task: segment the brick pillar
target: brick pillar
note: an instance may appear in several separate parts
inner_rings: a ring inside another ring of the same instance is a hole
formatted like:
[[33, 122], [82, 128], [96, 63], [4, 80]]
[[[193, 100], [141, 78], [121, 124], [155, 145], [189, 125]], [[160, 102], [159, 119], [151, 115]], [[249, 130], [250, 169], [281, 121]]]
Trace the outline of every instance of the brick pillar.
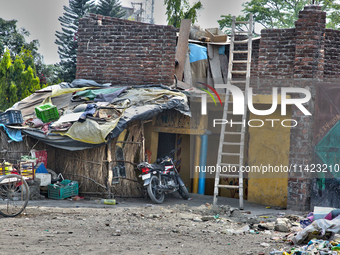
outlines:
[[296, 28], [296, 44], [295, 55], [294, 74], [294, 78], [309, 78], [323, 80], [324, 60], [325, 29], [326, 13], [321, 10], [321, 6], [305, 6], [303, 11], [300, 11], [298, 19], [295, 24]]
[[[313, 97], [315, 97], [315, 92], [314, 81], [323, 80], [324, 62], [325, 26], [326, 13], [321, 11], [321, 6], [306, 6], [303, 11], [300, 11], [298, 19], [295, 24], [296, 28], [296, 39], [294, 69], [294, 86], [301, 87], [309, 89]], [[313, 99], [304, 105], [311, 112], [312, 116], [306, 116], [295, 106], [292, 107], [292, 118], [298, 122], [297, 126], [291, 129], [290, 146], [290, 153], [289, 157], [291, 166], [296, 166], [296, 172], [290, 172], [288, 180], [288, 198], [287, 205], [288, 209], [299, 210], [305, 211], [310, 209], [310, 186], [311, 180], [308, 172], [303, 170], [313, 162], [313, 157], [314, 149], [313, 145], [314, 113], [314, 106]], [[295, 94], [294, 96], [300, 96]]]

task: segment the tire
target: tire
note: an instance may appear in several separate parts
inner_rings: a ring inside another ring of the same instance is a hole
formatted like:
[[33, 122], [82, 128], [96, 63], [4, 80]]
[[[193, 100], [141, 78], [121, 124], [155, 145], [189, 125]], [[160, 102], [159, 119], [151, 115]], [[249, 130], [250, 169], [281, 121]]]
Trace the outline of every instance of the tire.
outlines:
[[187, 200], [189, 197], [189, 193], [186, 187], [185, 186], [185, 185], [181, 186], [180, 186], [178, 190], [178, 192], [182, 197], [183, 199]]
[[20, 214], [26, 208], [29, 198], [29, 188], [26, 182], [21, 175], [11, 174], [10, 175], [6, 175], [0, 178], [0, 215], [7, 217], [14, 217]]
[[165, 196], [163, 191], [159, 192], [156, 188], [159, 184], [160, 182], [158, 177], [154, 175], [153, 175], [150, 180], [150, 184], [147, 187], [147, 189], [149, 196], [153, 202], [159, 204], [163, 202], [164, 200], [164, 196]]

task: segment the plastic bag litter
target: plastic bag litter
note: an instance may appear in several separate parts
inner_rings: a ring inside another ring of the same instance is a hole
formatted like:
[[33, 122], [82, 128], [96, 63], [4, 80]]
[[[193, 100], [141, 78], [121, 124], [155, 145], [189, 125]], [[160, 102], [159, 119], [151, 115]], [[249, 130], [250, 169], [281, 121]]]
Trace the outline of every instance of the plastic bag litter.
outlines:
[[308, 236], [309, 234], [314, 232], [315, 231], [319, 232], [319, 237], [324, 236], [326, 232], [331, 232], [334, 234], [340, 232], [340, 220], [338, 216], [337, 218], [336, 218], [332, 220], [327, 220], [323, 219], [315, 220], [312, 224], [308, 226], [297, 234], [297, 235], [292, 238], [293, 243], [295, 244], [299, 244], [303, 242]]

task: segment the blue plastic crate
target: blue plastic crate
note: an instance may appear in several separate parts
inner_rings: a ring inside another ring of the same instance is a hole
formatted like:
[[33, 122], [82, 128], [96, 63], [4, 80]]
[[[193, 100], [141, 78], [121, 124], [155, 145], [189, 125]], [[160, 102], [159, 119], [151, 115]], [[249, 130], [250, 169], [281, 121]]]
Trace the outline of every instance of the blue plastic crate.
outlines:
[[22, 124], [23, 122], [22, 115], [20, 110], [8, 110], [5, 112], [0, 114], [0, 123], [5, 125], [12, 124]]
[[65, 180], [64, 179], [61, 183], [61, 186], [54, 184], [49, 184], [48, 187], [48, 198], [57, 199], [62, 199], [78, 195], [78, 190], [79, 186], [77, 181]]

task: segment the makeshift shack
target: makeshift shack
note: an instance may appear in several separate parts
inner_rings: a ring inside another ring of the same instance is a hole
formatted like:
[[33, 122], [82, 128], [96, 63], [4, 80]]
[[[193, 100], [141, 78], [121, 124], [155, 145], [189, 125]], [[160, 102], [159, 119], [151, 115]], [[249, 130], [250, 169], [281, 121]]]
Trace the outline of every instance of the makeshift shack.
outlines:
[[[136, 164], [144, 160], [144, 153], [145, 149], [143, 123], [164, 110], [173, 109], [185, 115], [190, 116], [190, 110], [187, 103], [187, 97], [182, 93], [162, 85], [118, 86], [101, 85], [93, 81], [78, 79], [71, 83], [63, 83], [51, 86], [34, 93], [7, 110], [9, 114], [13, 110], [20, 110], [24, 121], [23, 125], [5, 125], [5, 132], [1, 130], [0, 156], [2, 160], [12, 160], [19, 159], [21, 155], [27, 155], [33, 150], [46, 150], [48, 155], [47, 167], [64, 176], [64, 178], [71, 179], [79, 182], [79, 192], [85, 194], [112, 194], [122, 196], [140, 196], [142, 191], [135, 169]], [[55, 116], [53, 120], [45, 120], [45, 124], [37, 118], [42, 105], [50, 107], [56, 107], [59, 116]], [[120, 175], [120, 179], [115, 178]]]

